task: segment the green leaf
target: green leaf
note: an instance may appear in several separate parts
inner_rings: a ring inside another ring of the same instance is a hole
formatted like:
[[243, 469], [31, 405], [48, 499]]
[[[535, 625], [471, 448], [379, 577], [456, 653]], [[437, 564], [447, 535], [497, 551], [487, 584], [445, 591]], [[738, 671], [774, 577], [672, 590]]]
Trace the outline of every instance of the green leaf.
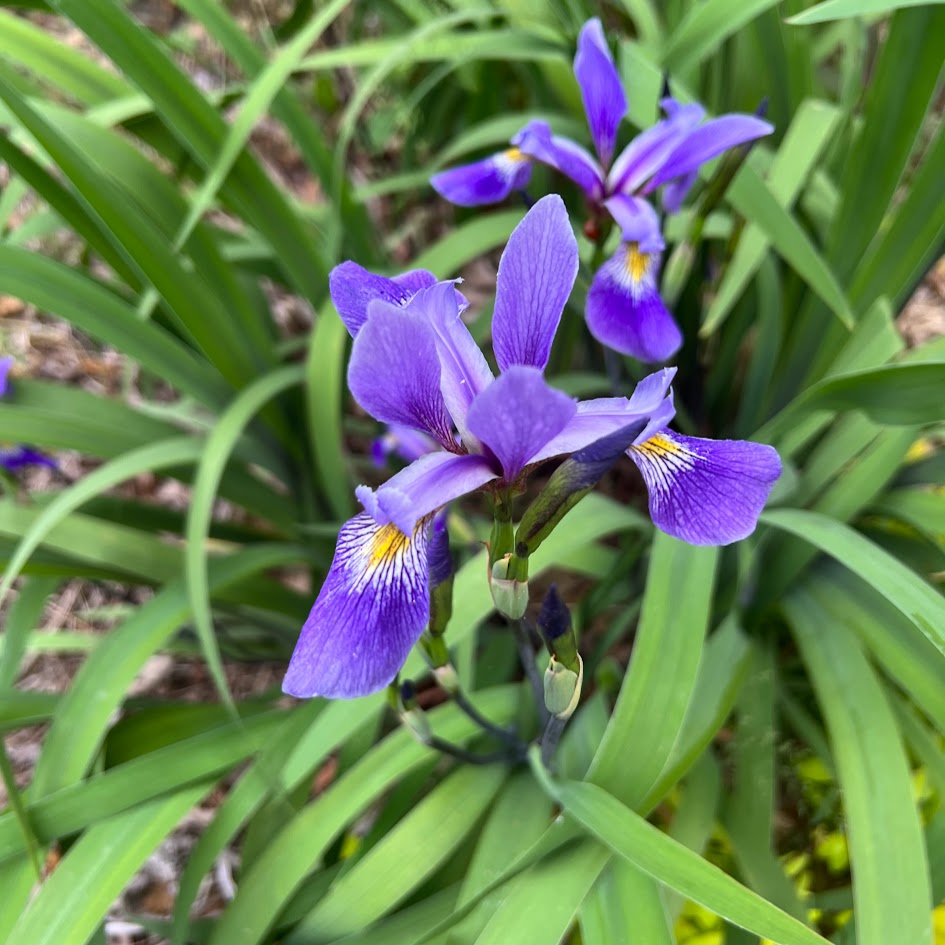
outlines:
[[[614, 712], [588, 774], [588, 779], [604, 787], [634, 809], [644, 799], [662, 771], [676, 744], [696, 683], [703, 642], [711, 614], [711, 604], [718, 550], [689, 545], [658, 532], [653, 543], [641, 616], [631, 660]], [[626, 745], [634, 745], [634, 764], [627, 766]], [[686, 595], [680, 595], [680, 587], [686, 587]]]
[[[59, 703], [37, 764], [31, 790], [31, 798], [39, 798], [79, 781], [83, 776], [103, 741], [112, 714], [121, 704], [126, 690], [144, 663], [182, 624], [189, 614], [186, 586], [182, 577], [170, 582], [153, 598], [137, 610], [119, 629], [112, 631], [85, 661], [70, 688]], [[210, 590], [219, 590], [268, 567], [277, 566], [295, 558], [295, 549], [278, 546], [257, 546], [211, 562]]]
[[931, 942], [931, 898], [926, 855], [920, 820], [912, 794], [910, 769], [893, 715], [880, 686], [851, 631], [834, 622], [800, 586], [785, 599], [784, 606], [826, 720], [843, 799], [852, 870], [857, 945], [881, 945], [892, 941]]
[[226, 682], [220, 652], [214, 632], [209, 595], [207, 540], [219, 483], [237, 441], [252, 418], [272, 398], [301, 381], [303, 374], [301, 366], [287, 366], [264, 375], [243, 390], [222, 415], [208, 438], [196, 472], [187, 520], [184, 562], [190, 605], [202, 649], [215, 684], [223, 700], [232, 706], [232, 701]]
[[850, 18], [881, 16], [905, 7], [933, 5], [943, 0], [826, 0], [786, 19], [786, 23], [795, 26], [808, 25]]
[[[44, 611], [48, 599], [59, 585], [58, 578], [44, 578], [36, 577], [22, 581], [16, 597], [4, 618], [4, 631], [0, 643], [0, 692], [4, 692], [12, 687], [17, 677], [21, 660], [28, 647], [29, 634], [39, 623]], [[9, 569], [7, 565], [4, 574], [4, 578]], [[0, 600], [5, 596], [0, 593]]]
[[512, 231], [525, 214], [521, 211], [499, 211], [488, 214], [482, 214], [452, 230], [436, 243], [414, 259], [413, 267], [429, 269], [440, 278], [446, 278], [456, 273], [467, 263], [486, 252], [506, 242]]
[[617, 858], [609, 863], [582, 905], [579, 913], [583, 945], [611, 945], [616, 942], [624, 942], [628, 945], [675, 945], [676, 939], [673, 934], [659, 886], [651, 877], [632, 866], [626, 860]]
[[560, 803], [566, 815], [574, 820], [587, 832], [635, 867], [729, 921], [779, 945], [824, 945], [828, 941], [742, 885], [696, 853], [681, 845], [626, 807], [610, 794], [594, 784], [569, 781], [553, 782], [541, 768], [537, 756], [533, 756], [533, 768], [546, 791]]
[[350, 869], [335, 882], [314, 909], [296, 929], [290, 941], [302, 943], [329, 942], [367, 926], [394, 909], [404, 898], [446, 861], [475, 825], [495, 796], [507, 774], [503, 766], [465, 766], [449, 776], [421, 801]]
[[[837, 109], [821, 101], [809, 99], [801, 103], [770, 166], [767, 182], [773, 196], [781, 206], [790, 209], [838, 122], [840, 114]], [[756, 273], [770, 245], [757, 224], [752, 223], [743, 232], [716, 294], [706, 312], [700, 332], [700, 337], [708, 337], [721, 325]]]
[[86, 945], [109, 907], [144, 861], [189, 809], [197, 803], [206, 791], [204, 785], [186, 789], [168, 798], [159, 799], [100, 823], [88, 830], [69, 850], [32, 899], [6, 941], [10, 945]]
[[706, 0], [689, 6], [687, 15], [672, 33], [666, 45], [663, 58], [668, 70], [683, 72], [695, 68], [727, 39], [766, 10], [775, 5], [776, 0]]
[[945, 599], [902, 563], [851, 528], [826, 516], [807, 511], [783, 509], [763, 512], [762, 521], [795, 535], [830, 555], [869, 584], [899, 610], [935, 647], [940, 653], [945, 654]]

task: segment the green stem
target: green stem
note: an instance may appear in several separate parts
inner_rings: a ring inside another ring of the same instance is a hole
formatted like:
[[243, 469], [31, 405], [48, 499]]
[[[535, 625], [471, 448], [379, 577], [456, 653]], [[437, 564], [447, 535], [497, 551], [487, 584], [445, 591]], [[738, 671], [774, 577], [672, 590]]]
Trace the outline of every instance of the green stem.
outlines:
[[28, 815], [22, 802], [22, 796], [16, 784], [14, 772], [7, 751], [5, 742], [0, 737], [0, 771], [10, 803], [24, 838], [25, 845], [39, 883], [43, 880], [42, 864], [39, 853], [39, 845], [30, 824]]

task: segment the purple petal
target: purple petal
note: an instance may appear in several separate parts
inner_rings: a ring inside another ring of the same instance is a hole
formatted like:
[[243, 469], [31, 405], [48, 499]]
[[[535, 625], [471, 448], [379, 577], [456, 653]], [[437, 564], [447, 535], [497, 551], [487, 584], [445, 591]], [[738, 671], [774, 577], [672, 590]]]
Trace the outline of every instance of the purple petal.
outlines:
[[625, 242], [633, 242], [638, 244], [638, 250], [643, 253], [660, 253], [665, 247], [660, 227], [659, 217], [649, 202], [641, 198], [628, 196], [620, 194], [606, 201], [605, 206], [621, 229], [622, 237]]
[[428, 572], [431, 591], [454, 575], [454, 564], [450, 548], [447, 524], [447, 513], [444, 511], [435, 516], [431, 530], [428, 548]]
[[368, 305], [376, 299], [398, 306], [406, 304], [415, 290], [394, 280], [370, 272], [354, 262], [347, 261], [335, 267], [329, 275], [329, 287], [332, 300], [342, 320], [352, 336], [356, 336], [366, 320]]
[[650, 513], [655, 524], [663, 531], [686, 542], [699, 545], [723, 545], [745, 538], [754, 530], [765, 502], [781, 471], [781, 461], [774, 447], [745, 441], [692, 438], [665, 430], [627, 451], [641, 471], [648, 488]]
[[665, 119], [635, 137], [616, 159], [607, 180], [608, 193], [634, 193], [650, 178], [656, 173], [702, 119], [705, 113], [701, 106], [694, 104], [680, 107]]
[[403, 309], [392, 306], [385, 302], [375, 301], [369, 306], [371, 314], [355, 338], [348, 369], [348, 385], [357, 402], [369, 413], [381, 422], [402, 424], [426, 432], [445, 447], [453, 444], [452, 424], [440, 387], [440, 365], [434, 333], [429, 326]]
[[[406, 309], [409, 313], [422, 320], [433, 329], [440, 366], [440, 384], [447, 409], [462, 437], [467, 441], [469, 432], [466, 423], [466, 413], [475, 396], [493, 382], [493, 375], [483, 354], [461, 318], [453, 282], [442, 282], [416, 293]], [[475, 443], [468, 440], [467, 447], [475, 447]]]
[[601, 164], [607, 167], [612, 156], [618, 127], [627, 110], [627, 103], [623, 87], [604, 37], [601, 21], [596, 17], [584, 24], [578, 39], [577, 51], [574, 61], [574, 72], [580, 88], [590, 130]]
[[586, 317], [589, 330], [602, 344], [646, 362], [664, 362], [678, 350], [682, 342], [681, 332], [660, 297], [656, 285], [660, 255], [639, 253], [632, 244], [622, 244], [616, 254], [597, 271], [587, 296]]
[[10, 472], [15, 472], [27, 466], [42, 466], [53, 469], [59, 468], [56, 461], [45, 455], [26, 446], [19, 445], [7, 448], [0, 448], [0, 466]]
[[496, 474], [485, 457], [475, 454], [458, 455], [440, 451], [423, 456], [398, 473], [376, 490], [360, 485], [356, 490], [357, 497], [376, 521], [383, 523], [392, 522], [405, 533], [411, 533], [418, 521], [441, 508], [454, 499], [474, 491], [495, 478]]
[[411, 270], [393, 277], [391, 281], [404, 290], [412, 296], [422, 289], [427, 288], [433, 285], [438, 281], [435, 275], [427, 270], [421, 269]]
[[709, 121], [694, 130], [685, 137], [644, 189], [649, 192], [667, 181], [690, 173], [728, 149], [769, 134], [774, 130], [772, 125], [754, 116], [735, 114], [728, 114]]
[[698, 177], [698, 171], [694, 170], [669, 182], [664, 186], [662, 194], [662, 204], [665, 211], [671, 214], [679, 211], [689, 191]]
[[576, 404], [569, 396], [548, 386], [538, 368], [523, 366], [513, 366], [477, 397], [470, 408], [467, 419], [470, 429], [493, 453], [502, 465], [505, 480], [512, 482], [531, 459], [561, 432], [576, 412]]
[[531, 176], [531, 160], [517, 148], [512, 148], [482, 160], [436, 174], [431, 179], [432, 187], [450, 202], [462, 206], [475, 206], [499, 202], [515, 191], [526, 188]]
[[0, 359], [0, 398], [6, 393], [8, 382], [8, 374], [10, 369], [14, 363], [14, 358], [9, 356], [5, 356]]
[[362, 513], [347, 522], [341, 529], [333, 562], [302, 631], [283, 684], [283, 691], [298, 697], [352, 698], [373, 693], [389, 683], [402, 666], [426, 624], [429, 612], [429, 581], [427, 571], [427, 526], [425, 522], [409, 537], [391, 524], [379, 525], [367, 514]]
[[372, 458], [376, 466], [383, 467], [392, 453], [409, 463], [428, 453], [438, 450], [439, 446], [432, 438], [417, 430], [401, 424], [389, 424], [384, 434], [373, 441], [371, 447]]
[[585, 149], [569, 139], [552, 135], [549, 124], [537, 120], [530, 123], [512, 140], [523, 153], [554, 168], [576, 183], [591, 201], [598, 201], [604, 196], [604, 175], [597, 160]]
[[516, 364], [533, 366], [543, 370], [547, 363], [557, 328], [578, 271], [578, 248], [563, 201], [555, 194], [538, 200], [514, 230], [502, 255], [498, 269], [495, 308], [492, 326], [493, 345], [499, 368], [503, 371]]
[[532, 458], [533, 463], [556, 456], [572, 454], [638, 420], [646, 420], [647, 424], [636, 440], [641, 442], [664, 428], [674, 415], [672, 395], [669, 389], [676, 368], [667, 368], [646, 377], [638, 384], [631, 398], [601, 398], [578, 403], [576, 413], [561, 432]]

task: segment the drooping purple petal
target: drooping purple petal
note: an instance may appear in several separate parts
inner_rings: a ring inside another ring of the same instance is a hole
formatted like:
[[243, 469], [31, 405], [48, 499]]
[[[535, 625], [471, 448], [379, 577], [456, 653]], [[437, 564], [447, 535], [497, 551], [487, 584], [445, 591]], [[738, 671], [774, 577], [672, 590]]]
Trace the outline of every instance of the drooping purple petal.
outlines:
[[555, 334], [578, 271], [578, 248], [563, 201], [553, 193], [537, 201], [512, 233], [499, 263], [492, 331], [494, 349], [499, 368], [503, 371], [516, 364], [533, 366], [543, 370], [547, 364]]
[[598, 162], [586, 149], [566, 138], [552, 135], [550, 127], [546, 122], [535, 120], [530, 123], [512, 140], [523, 153], [559, 171], [577, 184], [591, 202], [600, 201], [604, 195], [604, 174]]
[[53, 469], [59, 468], [56, 461], [42, 453], [25, 446], [18, 445], [10, 447], [0, 448], [0, 466], [10, 472], [15, 472], [27, 466], [42, 466]]
[[482, 160], [435, 174], [431, 179], [431, 184], [438, 193], [452, 203], [462, 206], [475, 206], [495, 203], [505, 199], [513, 192], [525, 188], [530, 180], [532, 168], [530, 159], [517, 148], [514, 147]]
[[631, 397], [600, 398], [578, 403], [576, 413], [561, 432], [532, 458], [533, 463], [561, 455], [570, 455], [608, 436], [638, 420], [645, 420], [646, 424], [636, 441], [641, 442], [664, 428], [674, 415], [673, 399], [669, 388], [675, 372], [675, 368], [666, 368], [649, 376], [639, 383]]
[[416, 429], [400, 424], [389, 424], [384, 434], [373, 441], [371, 447], [372, 458], [376, 466], [383, 467], [392, 453], [409, 463], [430, 452], [437, 451], [441, 447], [430, 437]]
[[427, 570], [427, 523], [421, 523], [409, 537], [392, 524], [380, 525], [364, 512], [349, 520], [341, 529], [332, 565], [302, 631], [283, 684], [283, 691], [298, 697], [352, 698], [373, 693], [388, 684], [400, 669], [426, 625], [429, 611], [429, 582]]
[[539, 370], [532, 367], [515, 365], [511, 367], [478, 396], [469, 409], [467, 421], [472, 433], [491, 450], [501, 464], [506, 481], [513, 481], [532, 458], [560, 433], [575, 414], [576, 404], [569, 396], [548, 386]]
[[677, 213], [680, 209], [687, 195], [698, 177], [698, 171], [694, 170], [669, 182], [664, 186], [662, 194], [662, 204], [665, 211], [670, 214]]
[[774, 447], [745, 441], [693, 438], [665, 430], [627, 451], [644, 476], [649, 493], [649, 506], [652, 519], [661, 530], [684, 541], [698, 545], [724, 545], [744, 538], [754, 530], [766, 500], [781, 471], [781, 461]]
[[704, 109], [696, 103], [678, 107], [668, 118], [637, 135], [617, 157], [608, 176], [607, 185], [609, 193], [634, 193], [659, 170], [680, 144], [705, 115]]
[[627, 103], [623, 87], [605, 39], [601, 22], [597, 17], [584, 24], [579, 36], [574, 64], [574, 72], [580, 88], [590, 130], [601, 164], [607, 167], [612, 156], [618, 127], [627, 110]]
[[729, 149], [772, 133], [774, 129], [771, 124], [754, 116], [735, 114], [727, 114], [711, 120], [690, 132], [666, 160], [660, 169], [644, 188], [644, 192], [650, 192], [657, 187], [675, 178], [697, 171], [699, 167]]
[[438, 281], [435, 275], [427, 270], [421, 269], [407, 271], [407, 272], [392, 277], [391, 281], [404, 290], [411, 296], [422, 289], [427, 288], [433, 285]]
[[619, 194], [605, 201], [605, 206], [621, 229], [623, 241], [637, 243], [639, 252], [645, 254], [661, 252], [665, 247], [660, 227], [659, 217], [650, 203], [642, 198]]
[[452, 424], [440, 387], [440, 365], [434, 333], [428, 325], [405, 310], [381, 301], [373, 301], [369, 307], [371, 313], [355, 339], [348, 369], [348, 386], [358, 403], [369, 413], [381, 422], [402, 424], [426, 432], [444, 446], [453, 444]]
[[447, 409], [462, 437], [467, 439], [466, 413], [475, 396], [493, 381], [493, 375], [481, 350], [472, 337], [461, 318], [453, 283], [443, 282], [418, 292], [410, 301], [406, 311], [423, 321], [432, 328], [436, 342], [436, 348], [441, 367], [440, 384]]
[[589, 330], [602, 344], [646, 362], [661, 362], [672, 356], [682, 344], [681, 332], [662, 300], [657, 289], [659, 254], [640, 253], [632, 244], [622, 244], [616, 254], [597, 271], [587, 296], [586, 317]]
[[383, 523], [392, 522], [406, 533], [412, 533], [415, 523], [458, 497], [474, 491], [497, 477], [486, 458], [477, 454], [458, 455], [444, 452], [436, 452], [423, 456], [398, 473], [376, 490], [360, 485], [356, 490], [356, 496], [376, 521]]
[[14, 359], [9, 356], [0, 357], [0, 398], [6, 393], [8, 381], [8, 373], [14, 363]]

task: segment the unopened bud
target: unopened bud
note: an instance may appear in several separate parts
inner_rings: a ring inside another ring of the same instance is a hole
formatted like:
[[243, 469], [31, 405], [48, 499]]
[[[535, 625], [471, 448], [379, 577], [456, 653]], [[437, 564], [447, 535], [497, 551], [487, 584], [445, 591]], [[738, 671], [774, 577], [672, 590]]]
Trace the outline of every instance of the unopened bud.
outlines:
[[[524, 562], [524, 575], [521, 574], [523, 562], [511, 555], [507, 555], [493, 564], [490, 577], [490, 589], [496, 609], [502, 614], [512, 619], [518, 619], [524, 616], [528, 606], [529, 594], [527, 575], [527, 562]], [[523, 575], [525, 580], [520, 579]]]
[[599, 481], [633, 443], [647, 425], [647, 419], [634, 419], [631, 423], [593, 442], [575, 453], [557, 468], [542, 491], [525, 512], [515, 536], [515, 554], [525, 558], [535, 551], [561, 520]]
[[578, 672], [573, 671], [552, 656], [544, 675], [544, 699], [547, 710], [557, 719], [566, 720], [574, 713], [580, 699], [583, 676], [583, 662], [578, 654]]
[[537, 622], [540, 631], [544, 639], [551, 643], [571, 630], [571, 618], [570, 611], [558, 593], [556, 585], [552, 584], [549, 588], [540, 610]]
[[402, 723], [421, 744], [429, 744], [432, 734], [430, 726], [425, 714], [417, 704], [415, 688], [411, 680], [407, 680], [402, 683], [399, 690], [399, 714]]

